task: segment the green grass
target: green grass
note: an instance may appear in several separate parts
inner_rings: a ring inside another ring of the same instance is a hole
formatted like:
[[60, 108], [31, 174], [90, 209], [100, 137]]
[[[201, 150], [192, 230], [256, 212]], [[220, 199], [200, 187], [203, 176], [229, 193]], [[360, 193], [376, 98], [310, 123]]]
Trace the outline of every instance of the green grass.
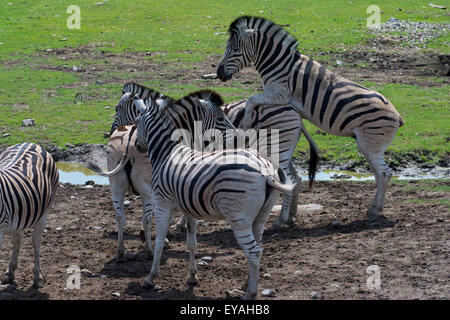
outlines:
[[[190, 79], [189, 71], [207, 58], [222, 55], [227, 35], [223, 34], [232, 20], [243, 14], [263, 16], [284, 25], [299, 41], [299, 51], [314, 57], [319, 53], [326, 52], [318, 60], [333, 63], [330, 52], [338, 52], [357, 47], [373, 37], [366, 29], [367, 8], [374, 1], [292, 0], [270, 1], [186, 1], [109, 0], [98, 6], [92, 1], [79, 0], [74, 3], [62, 1], [10, 1], [0, 2], [0, 147], [26, 141], [63, 146], [67, 143], [106, 143], [102, 133], [107, 132], [115, 108], [104, 109], [116, 105], [123, 81], [111, 82], [107, 79], [131, 79], [135, 76], [145, 77], [145, 72], [130, 73], [126, 70], [108, 70], [108, 57], [102, 58], [100, 53], [152, 52], [152, 56], [143, 58], [142, 63], [157, 65], [165, 76], [172, 74], [183, 64], [183, 79]], [[449, 149], [449, 89], [442, 77], [424, 77], [424, 81], [435, 81], [437, 86], [427, 88], [389, 83], [361, 83], [381, 92], [392, 101], [406, 121], [388, 151], [400, 155], [429, 149], [432, 153], [423, 160], [434, 162], [447, 154]], [[447, 12], [429, 7], [427, 1], [392, 1], [380, 0], [376, 2], [382, 12], [381, 22], [386, 22], [392, 16], [413, 21], [448, 22]], [[307, 122], [307, 128], [313, 136], [325, 157], [338, 161], [362, 159], [352, 139], [316, 134], [316, 128]], [[205, 81], [193, 80], [188, 83], [166, 82], [165, 77], [142, 82], [174, 97], [182, 96], [205, 85]], [[236, 84], [215, 88], [212, 80], [209, 86], [222, 94], [227, 102], [244, 99], [255, 93], [259, 84], [249, 85]], [[64, 60], [60, 55], [46, 55], [44, 50], [88, 46], [99, 54], [94, 58], [71, 55]], [[69, 4], [77, 4], [81, 10], [81, 30], [69, 30], [66, 26], [67, 15], [66, 10]], [[101, 67], [104, 71], [96, 73], [96, 78], [86, 82], [80, 73], [69, 72], [73, 65], [89, 68]], [[428, 47], [449, 54], [449, 33], [433, 41]], [[34, 117], [37, 126], [29, 128], [21, 128], [21, 120]], [[83, 93], [84, 101], [80, 104], [74, 104], [74, 95], [79, 92]], [[298, 150], [307, 150], [306, 143], [302, 138]], [[10, 137], [2, 138], [2, 133], [10, 133]], [[362, 61], [355, 68], [366, 66]], [[103, 81], [107, 84], [97, 84], [96, 80]]]

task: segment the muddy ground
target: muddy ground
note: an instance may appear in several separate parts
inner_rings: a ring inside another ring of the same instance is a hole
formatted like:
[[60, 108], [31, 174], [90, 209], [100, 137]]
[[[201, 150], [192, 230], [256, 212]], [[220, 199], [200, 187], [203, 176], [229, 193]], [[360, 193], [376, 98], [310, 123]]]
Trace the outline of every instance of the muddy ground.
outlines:
[[[314, 211], [301, 206], [294, 226], [276, 231], [268, 230], [278, 213], [272, 212], [264, 236], [264, 250], [259, 289], [276, 289], [276, 297], [266, 298], [259, 295], [259, 299], [310, 299], [311, 292], [315, 290], [318, 299], [450, 299], [450, 268], [449, 264], [450, 242], [450, 226], [448, 180], [439, 182], [413, 181], [393, 184], [388, 191], [383, 220], [378, 224], [370, 224], [364, 220], [364, 215], [374, 191], [374, 183], [350, 182], [318, 182], [313, 193], [302, 192], [298, 200], [301, 205], [316, 204], [324, 207]], [[15, 285], [0, 286], [0, 299], [221, 299], [227, 297], [226, 291], [239, 288], [245, 280], [247, 268], [243, 252], [239, 249], [231, 231], [223, 221], [199, 222], [197, 263], [206, 255], [214, 259], [206, 265], [200, 265], [198, 270], [199, 284], [192, 288], [187, 287], [188, 255], [184, 233], [174, 232], [170, 237], [170, 248], [164, 251], [158, 283], [163, 288], [158, 291], [145, 290], [141, 286], [150, 269], [151, 261], [145, 259], [139, 234], [141, 229], [140, 202], [134, 194], [127, 197], [131, 202], [127, 208], [126, 247], [129, 260], [116, 265], [117, 235], [113, 208], [108, 186], [82, 187], [84, 186], [61, 185], [49, 216], [41, 254], [43, 272], [47, 280], [45, 286], [38, 290], [31, 289], [33, 257], [29, 230], [23, 243]], [[66, 290], [68, 265], [78, 265], [82, 270], [81, 289]], [[369, 275], [366, 270], [371, 265], [379, 266], [381, 289], [369, 289], [366, 284]], [[6, 270], [11, 248], [10, 238], [6, 234], [0, 255], [0, 270]]]

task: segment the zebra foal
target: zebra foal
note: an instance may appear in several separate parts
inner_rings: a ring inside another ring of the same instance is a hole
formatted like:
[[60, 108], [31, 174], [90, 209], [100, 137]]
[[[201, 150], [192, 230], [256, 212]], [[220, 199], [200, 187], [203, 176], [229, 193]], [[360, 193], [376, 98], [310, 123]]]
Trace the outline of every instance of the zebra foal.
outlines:
[[143, 284], [147, 287], [153, 287], [155, 278], [159, 273], [159, 267], [164, 241], [174, 209], [179, 209], [185, 214], [187, 221], [187, 242], [189, 250], [189, 273], [188, 284], [197, 284], [196, 274], [197, 268], [195, 261], [197, 218], [208, 219], [225, 219], [230, 225], [237, 241], [245, 253], [249, 267], [249, 271], [244, 299], [253, 299], [257, 294], [260, 262], [262, 251], [262, 233], [269, 214], [280, 192], [287, 193], [292, 192], [293, 186], [280, 183], [277, 172], [269, 161], [261, 157], [254, 150], [237, 149], [203, 152], [194, 150], [190, 147], [171, 138], [183, 121], [170, 112], [171, 105], [161, 110], [152, 100], [146, 100], [147, 108], [142, 109], [141, 115], [136, 120], [138, 134], [136, 142], [139, 146], [148, 148], [149, 158], [152, 169], [151, 187], [153, 191], [156, 232], [154, 255], [151, 271]]
[[366, 214], [370, 221], [378, 218], [383, 208], [386, 189], [392, 173], [383, 158], [383, 154], [399, 128], [404, 124], [403, 119], [391, 103], [381, 94], [342, 77], [326, 69], [306, 55], [301, 54], [297, 51], [298, 41], [282, 28], [271, 21], [260, 17], [242, 16], [233, 21], [228, 29], [229, 35], [224, 55], [217, 69], [217, 75], [223, 82], [228, 80], [246, 66], [253, 65], [262, 78], [264, 91], [249, 98], [246, 103], [243, 127], [247, 129], [250, 125], [251, 112], [256, 105], [281, 105], [290, 104], [296, 108], [302, 116], [326, 132], [335, 135], [355, 138], [357, 145], [368, 161], [375, 176], [377, 190], [371, 205]]
[[12, 234], [13, 250], [8, 268], [2, 280], [3, 284], [13, 283], [15, 278], [14, 274], [18, 265], [18, 257], [24, 229], [34, 227], [32, 238], [32, 243], [34, 251], [34, 266], [33, 270], [34, 278], [33, 287], [39, 288], [45, 280], [41, 273], [40, 262], [40, 249], [42, 241], [42, 236], [46, 223], [48, 209], [56, 191], [59, 177], [56, 165], [51, 155], [38, 145], [31, 143], [22, 143], [10, 147], [0, 154], [0, 248], [4, 232]]

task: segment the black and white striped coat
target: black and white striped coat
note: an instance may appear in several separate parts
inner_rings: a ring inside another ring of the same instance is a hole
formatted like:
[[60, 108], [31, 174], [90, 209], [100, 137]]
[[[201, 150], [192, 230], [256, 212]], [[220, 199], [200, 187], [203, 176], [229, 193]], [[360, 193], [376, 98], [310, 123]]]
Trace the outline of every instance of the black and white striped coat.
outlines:
[[39, 287], [42, 283], [43, 279], [40, 266], [40, 248], [42, 241], [42, 236], [46, 223], [48, 209], [55, 194], [59, 177], [56, 165], [51, 155], [40, 146], [32, 143], [22, 143], [10, 147], [0, 154], [0, 247], [4, 233], [11, 233], [13, 240], [13, 251], [9, 265], [2, 282], [11, 284], [14, 280], [14, 274], [17, 268], [20, 245], [23, 237], [23, 230], [34, 227], [32, 239], [35, 257], [35, 264], [33, 270], [34, 278], [33, 287]]
[[229, 27], [229, 37], [224, 55], [217, 69], [218, 77], [225, 82], [247, 65], [253, 65], [262, 78], [264, 92], [250, 97], [246, 103], [243, 127], [247, 129], [250, 125], [251, 110], [256, 106], [263, 104], [280, 105], [291, 104], [308, 120], [326, 132], [334, 135], [354, 137], [360, 149], [370, 164], [376, 178], [377, 190], [374, 200], [366, 215], [370, 219], [376, 219], [383, 208], [386, 187], [392, 175], [383, 158], [385, 150], [394, 137], [397, 131], [405, 122], [391, 103], [381, 94], [342, 77], [328, 70], [309, 57], [297, 51], [298, 41], [281, 27], [266, 19], [257, 17], [244, 16], [236, 19]]
[[[293, 223], [292, 219], [297, 213], [298, 201], [301, 179], [293, 163], [292, 158], [302, 132], [304, 133], [310, 145], [309, 185], [310, 189], [312, 188], [318, 161], [318, 152], [317, 147], [304, 127], [302, 121], [301, 115], [290, 105], [281, 106], [277, 105], [263, 105], [255, 107], [252, 113], [251, 122], [251, 128], [253, 128], [258, 132], [263, 129], [274, 130], [278, 130], [279, 140], [278, 151], [279, 153], [277, 166], [284, 172], [290, 182], [297, 185], [292, 194], [283, 194], [283, 203], [281, 213], [279, 217], [274, 223], [273, 227], [280, 227], [285, 223]], [[242, 128], [242, 123], [245, 111], [245, 105], [246, 101], [241, 101], [224, 105], [222, 108], [233, 124], [237, 128]], [[270, 143], [271, 139], [267, 139], [269, 144], [268, 148], [271, 149]]]
[[137, 121], [137, 143], [142, 146], [147, 146], [153, 174], [151, 184], [154, 195], [155, 205], [156, 236], [154, 257], [151, 271], [145, 282], [146, 286], [154, 287], [154, 279], [159, 273], [159, 267], [164, 241], [173, 211], [178, 208], [182, 210], [188, 220], [187, 239], [190, 255], [190, 270], [189, 283], [196, 283], [196, 273], [197, 269], [195, 261], [197, 218], [208, 219], [225, 219], [230, 225], [239, 244], [244, 251], [250, 268], [247, 290], [244, 298], [254, 298], [257, 293], [260, 261], [262, 250], [261, 244], [264, 225], [272, 207], [280, 192], [291, 192], [293, 187], [281, 184], [277, 174], [270, 161], [258, 156], [257, 151], [242, 149], [224, 150], [207, 153], [196, 151], [182, 143], [169, 139], [176, 128], [176, 121], [171, 120], [164, 110], [160, 110], [156, 104], [149, 104]]

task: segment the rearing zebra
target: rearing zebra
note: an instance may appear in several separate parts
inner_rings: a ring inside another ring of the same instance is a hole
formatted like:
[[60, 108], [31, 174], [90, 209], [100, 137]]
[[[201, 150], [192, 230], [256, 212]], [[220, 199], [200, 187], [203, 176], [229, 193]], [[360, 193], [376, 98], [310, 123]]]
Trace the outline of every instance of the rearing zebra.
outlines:
[[40, 249], [42, 241], [42, 236], [46, 223], [47, 211], [56, 191], [59, 177], [58, 171], [52, 156], [41, 147], [32, 143], [22, 143], [10, 147], [0, 154], [0, 248], [4, 232], [11, 233], [13, 240], [13, 251], [8, 268], [1, 283], [11, 283], [15, 280], [14, 274], [17, 268], [19, 252], [24, 229], [34, 227], [32, 242], [34, 250], [34, 266], [33, 270], [34, 278], [33, 287], [40, 287], [44, 279], [41, 274], [40, 261]]
[[377, 190], [374, 200], [366, 215], [371, 220], [378, 218], [383, 208], [386, 189], [392, 173], [383, 158], [383, 154], [399, 128], [404, 124], [403, 119], [391, 103], [379, 93], [344, 78], [328, 70], [307, 56], [297, 52], [298, 41], [281, 27], [270, 21], [260, 17], [242, 16], [233, 21], [228, 29], [229, 35], [224, 55], [217, 69], [217, 75], [223, 82], [228, 80], [246, 66], [253, 64], [263, 80], [264, 92], [250, 97], [246, 103], [243, 127], [249, 128], [251, 111], [256, 105], [273, 104], [290, 104], [297, 108], [301, 115], [326, 132], [334, 135], [354, 137], [359, 148], [368, 161], [375, 175]]
[[230, 225], [237, 241], [245, 253], [250, 268], [247, 284], [247, 290], [244, 298], [252, 299], [257, 295], [260, 262], [262, 251], [261, 243], [264, 226], [273, 205], [280, 192], [291, 192], [293, 187], [281, 184], [276, 171], [269, 160], [259, 157], [256, 151], [243, 149], [228, 149], [211, 152], [199, 152], [170, 138], [180, 122], [172, 120], [173, 115], [168, 116], [165, 110], [161, 110], [156, 104], [150, 102], [147, 108], [142, 110], [142, 115], [136, 119], [138, 135], [136, 140], [139, 145], [148, 147], [149, 157], [152, 169], [152, 179], [151, 184], [154, 195], [155, 205], [156, 237], [153, 263], [150, 274], [143, 283], [149, 287], [154, 287], [154, 278], [158, 275], [162, 250], [170, 219], [175, 209], [180, 208], [187, 217], [187, 241], [189, 249], [190, 271], [188, 283], [194, 285], [197, 281], [196, 275], [197, 267], [195, 261], [197, 218], [208, 219], [225, 219]]

